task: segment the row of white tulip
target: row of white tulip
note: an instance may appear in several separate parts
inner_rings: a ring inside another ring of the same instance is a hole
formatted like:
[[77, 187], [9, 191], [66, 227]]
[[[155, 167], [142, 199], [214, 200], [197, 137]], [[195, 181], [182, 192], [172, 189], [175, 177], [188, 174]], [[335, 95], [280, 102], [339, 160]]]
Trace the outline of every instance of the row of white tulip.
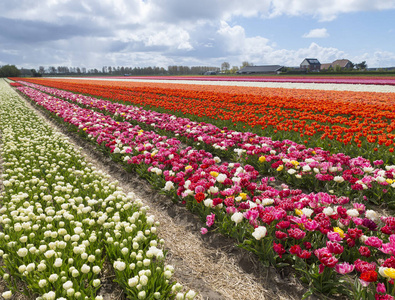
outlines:
[[[299, 89], [318, 90], [352, 91], [361, 92], [372, 92], [391, 93], [395, 93], [395, 85], [356, 84], [338, 83], [322, 83], [290, 82], [275, 82], [243, 81], [232, 81], [231, 79], [227, 81], [217, 81], [213, 80], [209, 81], [205, 80], [184, 80], [178, 79], [174, 80], [168, 79], [164, 80], [156, 79], [146, 79], [138, 78], [140, 79], [122, 78], [93, 78], [81, 77], [80, 80], [97, 80], [120, 81], [143, 82], [166, 83], [206, 85], [225, 86], [241, 86], [250, 87], [273, 88]], [[75, 77], [71, 77], [69, 78], [76, 79]]]
[[38, 300], [55, 299], [102, 299], [101, 284], [101, 276], [105, 261], [109, 261], [115, 272], [115, 279], [123, 288], [127, 296], [132, 299], [194, 299], [195, 291], [181, 292], [183, 286], [170, 280], [174, 271], [173, 267], [165, 264], [164, 241], [159, 239], [156, 233], [158, 223], [148, 212], [149, 208], [132, 193], [126, 193], [104, 173], [85, 161], [80, 152], [73, 147], [62, 134], [56, 132], [32, 111], [2, 79], [0, 85], [0, 131], [2, 135], [2, 186], [0, 216], [0, 254], [3, 260], [3, 264], [0, 269], [0, 274], [7, 283], [10, 290], [1, 294], [5, 299], [10, 298], [16, 289], [16, 280], [22, 280], [32, 294], [37, 295]]

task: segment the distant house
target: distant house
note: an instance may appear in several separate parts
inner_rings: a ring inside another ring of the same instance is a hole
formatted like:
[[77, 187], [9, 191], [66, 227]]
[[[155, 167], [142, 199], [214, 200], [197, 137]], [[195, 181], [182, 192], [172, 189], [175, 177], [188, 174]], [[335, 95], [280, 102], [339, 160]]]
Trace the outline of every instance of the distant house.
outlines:
[[275, 74], [280, 72], [283, 70], [284, 66], [276, 65], [265, 65], [263, 66], [247, 66], [243, 68], [236, 72], [238, 74], [252, 74], [256, 73], [265, 74]]
[[337, 60], [336, 60], [331, 63], [327, 63], [321, 64], [321, 70], [327, 70], [330, 68], [335, 69], [337, 65], [341, 69], [351, 69], [353, 68], [353, 64], [350, 60], [346, 59], [339, 59]]
[[353, 68], [353, 65], [351, 61], [347, 59], [337, 59], [339, 60], [335, 60], [332, 64], [332, 67], [335, 68], [336, 66], [340, 66], [341, 69], [349, 69]]
[[320, 70], [327, 70], [331, 68], [332, 68], [332, 63], [324, 63], [322, 64], [321, 65]]
[[319, 59], [311, 58], [305, 58], [301, 64], [300, 63], [300, 68], [309, 71], [314, 72], [318, 72], [320, 71], [321, 63], [317, 60]]
[[395, 67], [381, 67], [379, 68], [366, 68], [366, 71], [388, 71], [393, 72], [395, 71]]

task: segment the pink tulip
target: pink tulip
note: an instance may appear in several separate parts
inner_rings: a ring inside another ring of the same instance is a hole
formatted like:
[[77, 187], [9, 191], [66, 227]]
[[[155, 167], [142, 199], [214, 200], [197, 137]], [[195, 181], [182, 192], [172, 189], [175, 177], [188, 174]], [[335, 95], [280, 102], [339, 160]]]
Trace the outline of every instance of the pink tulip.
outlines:
[[353, 271], [355, 267], [353, 264], [350, 264], [346, 262], [342, 263], [340, 263], [336, 264], [335, 269], [336, 272], [340, 274], [344, 275]]

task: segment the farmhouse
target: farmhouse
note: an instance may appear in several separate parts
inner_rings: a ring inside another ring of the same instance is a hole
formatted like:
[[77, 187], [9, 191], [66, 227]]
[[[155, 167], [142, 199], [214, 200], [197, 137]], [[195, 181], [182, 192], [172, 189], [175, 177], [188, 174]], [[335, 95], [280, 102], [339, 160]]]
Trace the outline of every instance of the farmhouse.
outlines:
[[331, 68], [334, 69], [338, 66], [338, 68], [342, 69], [351, 69], [353, 68], [353, 64], [350, 60], [346, 59], [339, 59], [337, 60], [336, 60], [331, 63], [329, 63], [321, 64], [321, 70], [327, 70]]
[[317, 58], [305, 58], [301, 64], [300, 63], [300, 68], [308, 71], [315, 72], [319, 72], [320, 70], [321, 65]]
[[252, 74], [256, 73], [265, 74], [276, 74], [280, 72], [285, 67], [278, 65], [266, 65], [262, 66], [247, 66], [243, 68], [236, 72], [238, 74]]
[[340, 66], [341, 69], [351, 69], [353, 66], [352, 62], [350, 60], [346, 59], [337, 59], [339, 60], [335, 60], [332, 64], [333, 68], [337, 67], [335, 66]]
[[325, 63], [321, 64], [320, 70], [328, 70], [332, 68], [332, 63]]

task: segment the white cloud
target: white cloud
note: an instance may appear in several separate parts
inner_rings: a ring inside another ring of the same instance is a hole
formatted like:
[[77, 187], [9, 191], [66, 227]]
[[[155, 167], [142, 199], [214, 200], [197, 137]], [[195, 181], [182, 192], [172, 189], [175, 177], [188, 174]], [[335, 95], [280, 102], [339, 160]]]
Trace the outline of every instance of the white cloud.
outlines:
[[238, 25], [231, 27], [226, 21], [221, 21], [220, 24], [218, 31], [217, 29], [216, 43], [227, 52], [231, 54], [232, 53], [238, 53], [242, 50], [244, 42], [246, 38], [244, 28]]
[[329, 35], [326, 28], [316, 28], [318, 29], [313, 29], [306, 33], [301, 37], [305, 38], [325, 38], [329, 36]]
[[[323, 1], [309, 0], [165, 0], [85, 0], [81, 1], [61, 0], [42, 0], [34, 3], [30, 0], [19, 0], [17, 4], [13, 1], [0, 1], [0, 45], [9, 52], [0, 51], [0, 61], [27, 67], [35, 67], [40, 64], [45, 65], [63, 65], [68, 64], [99, 68], [104, 65], [146, 66], [154, 64], [165, 67], [169, 64], [208, 65], [219, 65], [225, 60], [236, 66], [246, 59], [256, 64], [273, 64], [298, 65], [306, 57], [316, 57], [323, 62], [333, 61], [338, 58], [349, 57], [340, 49], [333, 47], [322, 47], [314, 43], [291, 50], [292, 42], [285, 50], [277, 47], [274, 38], [268, 39], [270, 32], [269, 28], [262, 28], [261, 34], [248, 35], [247, 30], [235, 22], [237, 15], [246, 18], [273, 18], [281, 16], [300, 16], [314, 18], [323, 21], [333, 20], [340, 14], [362, 11], [379, 11], [395, 8], [395, 0], [327, 0]], [[387, 54], [390, 62], [395, 62], [394, 53], [381, 51], [365, 55], [369, 64], [385, 64]], [[302, 36], [306, 38], [320, 38], [330, 36], [325, 28], [316, 28]], [[15, 53], [24, 53], [21, 62], [21, 55]]]
[[272, 8], [269, 14], [272, 17], [283, 15], [300, 16], [304, 16], [308, 15], [316, 17], [321, 21], [332, 21], [340, 14], [363, 11], [380, 11], [395, 8], [395, 0], [377, 0], [373, 1], [365, 0], [329, 0], [325, 1], [307, 0], [271, 0]]
[[355, 56], [354, 60], [352, 60], [353, 62], [358, 63], [363, 62], [361, 61], [366, 61], [368, 65], [368, 67], [378, 67], [376, 68], [385, 67], [395, 67], [395, 54], [394, 52], [386, 51], [376, 51], [373, 53], [365, 53], [361, 55]]
[[[308, 0], [213, 0], [152, 0], [148, 1], [142, 0], [103, 0], [99, 1], [93, 0], [76, 1], [64, 0], [60, 1], [50, 0], [42, 0], [35, 4], [30, 0], [19, 0], [17, 4], [13, 1], [0, 1], [0, 16], [17, 19], [21, 18], [29, 20], [44, 20], [48, 22], [61, 22], [63, 18], [81, 19], [90, 19], [111, 21], [117, 24], [146, 24], [159, 21], [163, 21], [176, 23], [180, 21], [194, 23], [198, 20], [230, 20], [233, 16], [254, 17], [274, 17], [282, 15], [299, 16], [313, 16], [323, 21], [333, 20], [340, 14], [363, 11], [378, 11], [395, 9], [395, 0], [377, 0], [373, 1], [365, 0], [328, 0], [324, 1]], [[107, 23], [107, 26], [112, 26], [112, 23]]]
[[307, 57], [311, 57], [316, 58], [322, 63], [331, 62], [339, 58], [347, 57], [347, 54], [340, 50], [336, 48], [330, 47], [322, 47], [315, 43], [311, 43], [309, 47], [294, 50], [282, 49], [274, 49], [270, 47], [264, 47], [259, 56], [255, 54], [249, 53], [248, 60], [245, 55], [240, 55], [240, 62], [246, 59], [251, 62], [257, 65], [272, 64], [277, 64], [287, 66], [299, 66], [302, 61]]
[[189, 33], [185, 30], [179, 27], [173, 26], [167, 26], [163, 29], [158, 28], [153, 30], [144, 30], [141, 35], [142, 40], [144, 41], [144, 45], [148, 47], [157, 46], [165, 46], [170, 48], [174, 48], [182, 50], [192, 50], [193, 48], [189, 41]]
[[323, 47], [319, 45], [316, 43], [311, 43], [309, 47], [307, 48], [302, 48], [295, 51], [294, 51], [293, 55], [299, 59], [299, 65], [302, 60], [307, 57], [312, 57], [316, 58], [322, 63], [331, 62], [335, 60], [341, 58], [346, 57], [349, 55], [343, 51], [333, 47]]
[[299, 66], [305, 57], [313, 57], [317, 58], [322, 62], [331, 62], [339, 58], [348, 57], [345, 52], [333, 47], [324, 47], [320, 46], [316, 43], [311, 43], [309, 47], [292, 50], [286, 49], [276, 49], [269, 39], [260, 36], [250, 37], [246, 37], [244, 28], [238, 25], [232, 27], [227, 22], [222, 21], [218, 30], [216, 40], [218, 44], [217, 47], [222, 47], [222, 51], [223, 57], [219, 57], [217, 65], [224, 61], [231, 61], [231, 65], [241, 65], [241, 62], [247, 61], [256, 65], [275, 64], [290, 66]]

